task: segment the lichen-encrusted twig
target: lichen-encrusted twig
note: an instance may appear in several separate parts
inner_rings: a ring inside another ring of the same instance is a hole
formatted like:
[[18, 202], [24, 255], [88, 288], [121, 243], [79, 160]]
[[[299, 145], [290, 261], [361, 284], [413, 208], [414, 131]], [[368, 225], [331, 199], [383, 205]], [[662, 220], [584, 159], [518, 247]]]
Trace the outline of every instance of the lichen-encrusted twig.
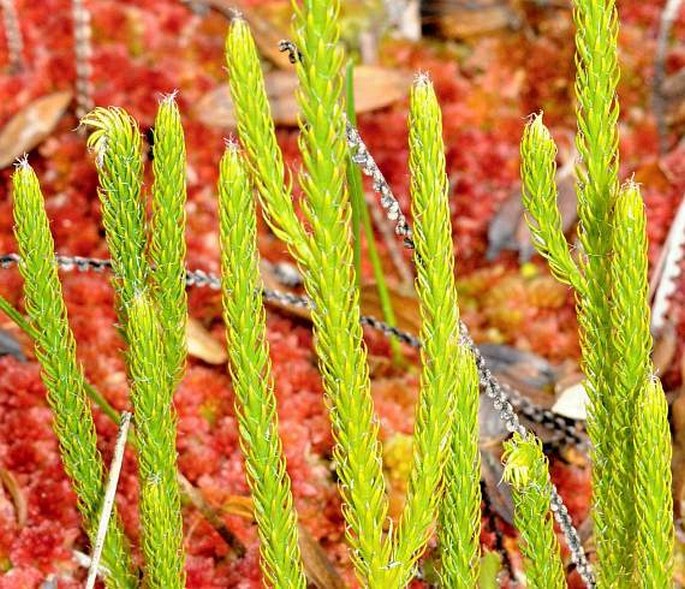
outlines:
[[90, 23], [91, 15], [85, 4], [85, 0], [72, 0], [72, 10], [76, 79], [75, 83], [76, 91], [76, 115], [80, 119], [93, 109], [94, 104], [92, 95], [93, 91], [91, 78], [92, 74], [91, 58], [92, 54], [91, 40], [92, 34]]
[[11, 73], [16, 73], [20, 71], [24, 68], [24, 58], [23, 53], [24, 45], [19, 20], [13, 0], [0, 0], [0, 5], [3, 15], [3, 22], [8, 52], [9, 64], [9, 69]]
[[[36, 354], [42, 368], [42, 378], [47, 390], [47, 398], [54, 416], [53, 427], [59, 442], [65, 470], [76, 492], [79, 509], [84, 520], [84, 527], [91, 541], [95, 544], [99, 509], [104, 496], [103, 463], [97, 448], [96, 432], [86, 393], [83, 370], [76, 357], [74, 336], [68, 324], [66, 308], [57, 272], [53, 243], [37, 177], [24, 159], [18, 165], [13, 177], [15, 233], [20, 252], [19, 269], [24, 279], [25, 306], [32, 324], [36, 331], [35, 344]], [[105, 581], [109, 588], [134, 587], [136, 583], [128, 548], [121, 525], [116, 517], [109, 529], [103, 550], [103, 563], [108, 572]]]
[[358, 131], [348, 123], [346, 127], [346, 135], [348, 146], [352, 153], [352, 160], [361, 168], [365, 175], [371, 177], [374, 190], [379, 193], [381, 206], [386, 210], [387, 218], [395, 224], [395, 231], [397, 235], [403, 238], [405, 246], [413, 249], [412, 231], [390, 186], [361, 138]]
[[306, 583], [298, 542], [297, 521], [278, 428], [278, 420], [266, 336], [266, 318], [260, 293], [262, 289], [256, 241], [257, 227], [255, 205], [245, 165], [235, 144], [230, 143], [221, 161], [219, 185], [219, 203], [223, 282], [222, 295], [232, 382], [236, 397], [236, 410], [248, 481], [251, 490], [260, 539], [261, 565], [265, 578], [272, 587], [305, 589]]
[[[559, 436], [555, 441], [572, 446], [584, 446], [587, 441], [583, 435], [583, 426], [581, 422], [575, 422], [559, 415], [532, 402], [519, 392], [505, 384], [498, 384], [515, 410], [528, 420], [548, 429]], [[421, 341], [417, 336], [388, 324], [373, 316], [362, 315], [360, 321], [363, 325], [417, 349], [421, 348]], [[105, 259], [57, 255], [56, 260], [60, 269], [68, 271], [77, 270], [81, 272], [93, 271], [99, 273], [112, 269], [110, 261]], [[311, 301], [307, 297], [271, 289], [263, 289], [264, 300], [271, 301], [287, 306], [307, 309], [311, 307]], [[185, 280], [188, 287], [205, 287], [215, 290], [221, 290], [221, 281], [217, 275], [200, 270], [187, 270]], [[16, 254], [1, 254], [0, 259], [0, 268], [7, 268], [16, 264], [19, 258]], [[469, 339], [463, 342], [480, 355], [473, 341]], [[467, 333], [466, 326], [462, 325], [462, 333]], [[490, 373], [489, 378], [496, 380]], [[479, 377], [485, 378], [482, 372]], [[298, 284], [301, 279], [298, 274]]]
[[668, 130], [666, 122], [663, 85], [666, 79], [665, 65], [668, 47], [668, 43], [673, 25], [683, 0], [667, 0], [661, 14], [654, 65], [652, 84], [652, 103], [657, 125], [660, 153], [665, 154], [668, 148]]
[[525, 559], [526, 586], [530, 589], [561, 589], [566, 587], [565, 574], [559, 551], [559, 544], [555, 534], [550, 507], [550, 492], [552, 487], [549, 479], [548, 464], [539, 441], [531, 436], [525, 436], [515, 433], [512, 439], [506, 442], [503, 457], [504, 466], [503, 479], [511, 485], [515, 507], [514, 522], [521, 539], [521, 550]]
[[677, 292], [681, 270], [680, 266], [685, 255], [685, 194], [679, 205], [660, 254], [659, 261], [653, 270], [653, 274], [650, 283], [650, 292], [653, 296], [651, 311], [651, 332], [656, 335], [663, 330], [669, 317], [671, 309], [670, 298]]

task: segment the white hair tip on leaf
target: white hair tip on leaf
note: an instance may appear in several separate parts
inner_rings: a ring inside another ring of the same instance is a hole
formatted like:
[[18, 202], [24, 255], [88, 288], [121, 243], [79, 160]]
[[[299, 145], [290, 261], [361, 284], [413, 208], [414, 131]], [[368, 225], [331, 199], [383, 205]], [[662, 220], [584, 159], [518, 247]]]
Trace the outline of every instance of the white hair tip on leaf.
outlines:
[[20, 170], [25, 170], [31, 168], [28, 159], [28, 153], [24, 152], [22, 156], [20, 156], [16, 159], [14, 163], [15, 169]]
[[179, 89], [175, 89], [168, 93], [162, 94], [160, 98], [160, 104], [168, 104], [175, 103], [177, 98], [179, 94]]
[[226, 148], [230, 153], [235, 153], [240, 151], [240, 145], [237, 139], [232, 135], [224, 139], [224, 143]]
[[419, 87], [423, 87], [430, 86], [432, 83], [430, 76], [427, 72], [423, 71], [419, 71], [415, 76], [414, 82], [415, 86]]

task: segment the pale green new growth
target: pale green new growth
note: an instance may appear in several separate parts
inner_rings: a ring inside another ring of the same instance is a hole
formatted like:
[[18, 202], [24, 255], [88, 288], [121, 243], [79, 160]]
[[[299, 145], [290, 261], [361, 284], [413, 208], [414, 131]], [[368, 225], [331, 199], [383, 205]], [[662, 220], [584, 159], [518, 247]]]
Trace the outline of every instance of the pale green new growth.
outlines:
[[[415, 432], [415, 453], [406, 506], [396, 533], [383, 531], [388, 507], [381, 468], [377, 421], [373, 412], [365, 350], [359, 320], [359, 295], [355, 283], [350, 225], [351, 207], [344, 187], [347, 152], [342, 104], [342, 50], [338, 45], [338, 2], [307, 2], [295, 8], [295, 40], [302, 58], [296, 65], [300, 83], [298, 95], [302, 116], [300, 143], [304, 168], [299, 180], [306, 198], [301, 205], [310, 233], [297, 220], [289, 189], [284, 191], [280, 184], [286, 172], [274, 136], [256, 51], [247, 26], [241, 19], [234, 21], [227, 45], [227, 59], [238, 124], [266, 215], [276, 234], [285, 240], [301, 268], [312, 303], [312, 315], [317, 347], [336, 443], [334, 450], [352, 554], [359, 575], [366, 586], [387, 589], [406, 586], [430, 535], [441, 493], [442, 475], [450, 448], [452, 413], [460, 403], [454, 396], [464, 394], [462, 409], [466, 412], [462, 428], [456, 430], [466, 451], [461, 455], [471, 480], [462, 492], [473, 502], [466, 517], [471, 523], [478, 508], [478, 479], [471, 474], [478, 465], [476, 422], [477, 398], [474, 375], [461, 386], [457, 370], [465, 365], [459, 346], [458, 311], [453, 273], [454, 268], [440, 112], [430, 83], [422, 77], [414, 89], [411, 126], [413, 189], [419, 235], [417, 240], [419, 267], [418, 287], [424, 321], [424, 371]], [[462, 530], [458, 541], [472, 551], [464, 557], [471, 564], [478, 561], [477, 530]]]
[[581, 277], [577, 267], [571, 256], [567, 242], [563, 233], [561, 215], [557, 204], [558, 196], [555, 180], [557, 149], [549, 132], [543, 123], [542, 115], [534, 115], [526, 126], [521, 144], [521, 176], [523, 183], [523, 201], [535, 246], [548, 261], [553, 274], [562, 282], [581, 288]]
[[338, 43], [337, 2], [307, 2], [303, 8], [296, 7], [297, 42], [305, 63], [297, 66], [302, 87], [299, 96], [303, 117], [303, 131], [300, 142], [305, 169], [300, 179], [306, 198], [303, 208], [311, 227], [311, 236], [306, 232], [296, 216], [289, 189], [283, 190], [282, 183], [285, 174], [280, 153], [275, 141], [259, 62], [249, 29], [241, 19], [234, 20], [227, 43], [227, 61], [240, 134], [248, 155], [266, 217], [276, 234], [286, 242], [302, 269], [306, 288], [314, 304], [312, 312], [317, 349], [336, 442], [334, 450], [352, 553], [360, 577], [372, 587], [380, 587], [384, 567], [389, 562], [390, 546], [384, 543], [383, 525], [388, 515], [378, 435], [378, 424], [374, 416], [365, 350], [360, 323], [359, 295], [355, 285], [352, 250], [350, 244], [350, 206], [344, 186], [346, 156], [345, 131], [341, 102], [342, 84], [340, 73], [343, 56]]
[[444, 473], [445, 488], [439, 512], [438, 542], [442, 566], [441, 575], [443, 586], [455, 589], [471, 589], [477, 586], [480, 570], [481, 492], [478, 474], [481, 468], [479, 446], [478, 414], [479, 391], [477, 370], [473, 357], [465, 349], [459, 349], [458, 362], [459, 388], [453, 396], [453, 418], [449, 454]]
[[512, 439], [505, 443], [503, 480], [511, 484], [515, 509], [514, 516], [514, 523], [520, 534], [522, 551], [525, 561], [526, 586], [530, 589], [561, 589], [566, 587], [564, 568], [561, 560], [559, 544], [554, 531], [553, 518], [550, 511], [550, 500], [551, 484], [549, 478], [547, 460], [543, 453], [540, 441], [530, 436], [525, 438], [516, 432]]
[[[643, 418], [637, 411], [640, 396], [653, 371], [650, 355], [652, 347], [652, 336], [650, 332], [650, 313], [648, 299], [646, 220], [639, 188], [634, 183], [628, 183], [621, 191], [615, 203], [613, 218], [613, 256], [611, 260], [611, 313], [613, 332], [615, 363], [613, 367], [614, 382], [612, 394], [605, 401], [612, 423], [612, 429], [603, 431], [602, 444], [607, 446], [607, 458], [614, 473], [614, 486], [607, 489], [610, 493], [609, 504], [621, 514], [624, 529], [619, 530], [621, 538], [628, 537], [635, 544], [635, 493], [638, 488], [634, 482], [636, 474], [634, 458], [636, 440], [633, 435], [629, 435], [634, 424]], [[628, 580], [634, 565], [631, 561], [621, 563], [616, 556], [615, 568], [622, 567], [621, 576]], [[667, 474], [670, 480], [670, 469]]]
[[252, 170], [252, 179], [263, 205], [266, 216], [275, 215], [270, 224], [273, 231], [288, 247], [296, 258], [308, 259], [307, 254], [309, 237], [297, 218], [293, 204], [290, 177], [286, 170], [281, 151], [276, 140], [275, 127], [270, 112], [261, 66], [253, 38], [246, 22], [237, 16], [233, 21], [226, 42], [226, 54], [232, 100], [235, 105], [238, 130], [243, 145], [248, 155], [247, 160]]
[[153, 164], [154, 178], [151, 227], [150, 261], [154, 269], [152, 274], [153, 292], [160, 311], [159, 320], [163, 334], [164, 353], [172, 388], [178, 384], [184, 372], [186, 353], [186, 328], [188, 311], [185, 278], [185, 231], [186, 169], [185, 141], [178, 107], [172, 94], [161, 102], [155, 121], [154, 134], [154, 155]]
[[635, 459], [637, 480], [635, 498], [637, 559], [635, 565], [633, 582], [635, 587], [663, 588], [672, 587], [674, 538], [672, 489], [671, 484], [671, 464], [672, 448], [669, 437], [663, 432], [668, 432], [668, 406], [659, 380], [651, 377], [642, 391], [636, 410], [638, 416], [635, 435]]
[[[624, 471], [622, 478], [634, 482], [621, 490], [619, 499], [628, 516], [628, 533], [635, 537], [635, 567], [627, 567], [625, 575], [631, 575], [639, 587], [667, 587], [672, 581], [673, 528], [670, 461], [671, 451], [666, 401], [659, 380], [654, 377], [650, 354], [653, 344], [650, 330], [648, 296], [646, 219], [639, 187], [630, 181], [621, 190], [614, 207], [614, 256], [612, 262], [612, 308], [617, 362], [612, 417], [619, 431], [635, 428], [634, 436], [626, 444], [623, 436], [616, 443], [614, 459]], [[622, 449], [617, 448], [619, 443], [625, 444]]]
[[161, 360], [163, 353], [162, 335], [156, 311], [148, 295], [141, 293], [135, 296], [128, 308], [125, 329], [130, 342], [127, 358], [131, 381], [131, 397], [135, 412], [135, 421], [138, 440], [138, 455], [140, 490], [140, 512], [142, 528], [142, 548], [145, 559], [145, 586], [155, 589], [179, 589], [185, 586], [181, 508], [176, 466], [176, 421], [171, 404], [171, 390], [165, 364]]
[[[432, 85], [426, 76], [420, 76], [412, 88], [409, 128], [412, 209], [414, 220], [417, 276], [416, 287], [421, 306], [422, 369], [420, 394], [414, 433], [414, 455], [405, 508], [401, 515], [392, 553], [392, 562], [397, 563], [386, 587], [403, 587], [409, 582], [413, 566], [429, 538], [441, 494], [442, 476], [451, 446], [452, 422], [457, 404], [471, 408], [474, 400], [471, 387], [459, 385], [466, 375], [460, 373], [459, 315], [454, 274], [454, 262], [441, 115]], [[474, 411], [458, 416], [465, 434], [459, 441], [467, 444], [472, 453], [467, 467], [472, 482], [460, 491], [471, 500], [475, 497], [473, 485], [478, 488], [478, 479], [471, 474], [478, 461], [478, 449], [469, 444], [477, 430], [477, 421]], [[466, 393], [470, 397], [459, 399], [459, 393]], [[474, 530], [459, 530], [466, 535]]]
[[[54, 415], [53, 428], [59, 441], [63, 464], [76, 492], [79, 507], [89, 539], [94, 542], [97, 530], [98, 514], [104, 495], [103, 463], [96, 444], [96, 432], [86, 392], [83, 370], [76, 357], [76, 344], [67, 319], [67, 313], [58, 276], [53, 242], [38, 180], [35, 174], [26, 162], [20, 162], [13, 176], [15, 233], [21, 258], [19, 269], [24, 279], [25, 306], [33, 327], [36, 355], [42, 366], [42, 378], [47, 390], [47, 399]], [[103, 550], [102, 563], [109, 573], [105, 579], [108, 588], [133, 588], [137, 584], [132, 569], [128, 546], [116, 514], [109, 527]]]
[[[614, 0], [577, 0], [574, 10], [577, 54], [578, 137], [575, 141], [582, 160], [577, 169], [580, 257], [577, 266], [565, 246], [553, 183], [555, 146], [538, 116], [526, 128], [522, 146], [522, 176], [524, 184], [524, 200], [536, 245], [558, 278], [576, 287], [585, 384], [590, 401], [587, 426], [592, 445], [593, 472], [593, 507], [598, 559], [598, 586], [602, 588], [631, 587], [639, 567], [653, 546], [646, 528], [636, 533], [636, 509], [648, 512], [637, 516], [641, 526], [658, 521], [655, 516], [663, 506], [645, 500], [651, 484], [640, 474], [654, 467], [638, 445], [636, 428], [649, 428], [656, 448], [669, 443], [668, 423], [638, 413], [639, 400], [653, 369], [649, 355], [652, 347], [647, 296], [647, 250], [643, 204], [637, 187], [631, 183], [618, 190], [618, 104], [615, 96], [618, 78], [617, 45], [618, 23]], [[671, 558], [672, 545], [665, 540], [659, 544], [664, 562]], [[650, 533], [670, 537], [664, 530], [671, 526], [670, 517], [659, 522], [664, 528]], [[660, 482], [669, 483], [668, 467], [659, 469]]]
[[[184, 160], [164, 163], [167, 157], [183, 157], [182, 132], [173, 101], [167, 99], [160, 107], [158, 136], [161, 141], [159, 162], [155, 169], [154, 230], [161, 235], [148, 235], [141, 191], [142, 179], [142, 141], [135, 122], [122, 108], [96, 109], [84, 118], [82, 122], [96, 129], [87, 142], [96, 153], [101, 186], [100, 194], [107, 241], [111, 254], [119, 320], [123, 334], [129, 346], [127, 355], [138, 445], [138, 456], [141, 479], [141, 517], [146, 586], [162, 589], [182, 588], [185, 582], [184, 567], [183, 533], [176, 465], [176, 424], [172, 404], [175, 387], [180, 377], [185, 357], [185, 330], [169, 322], [176, 321], [185, 326], [185, 273], [182, 257], [172, 260], [159, 251], [160, 239], [167, 235], [178, 257], [183, 253]], [[160, 272], [153, 277], [147, 254], [149, 240], [153, 243], [152, 259], [162, 264]], [[171, 222], [179, 225], [171, 230]]]
[[145, 227], [145, 213], [141, 192], [143, 176], [142, 139], [135, 121], [123, 109], [98, 107], [83, 118], [81, 123], [94, 129], [88, 139], [88, 146], [95, 153], [101, 187], [98, 191], [102, 205], [102, 218], [106, 233], [107, 244], [111, 255], [114, 278], [113, 283], [118, 296], [118, 313], [124, 315], [134, 296], [145, 287], [148, 276], [148, 266], [146, 261], [147, 239]]
[[602, 530], [597, 539], [600, 586], [614, 588], [626, 585], [630, 580], [630, 568], [634, 560], [634, 535], [630, 534], [630, 512], [624, 512], [625, 501], [619, 491], [631, 487], [633, 476], [625, 478], [625, 468], [611, 461], [628, 445], [630, 430], [619, 430], [613, 422], [612, 402], [615, 373], [615, 357], [611, 333], [611, 287], [609, 282], [613, 224], [611, 214], [618, 191], [618, 137], [617, 120], [619, 112], [616, 91], [619, 75], [617, 52], [618, 20], [614, 0], [580, 0], [574, 4], [574, 20], [576, 24], [577, 73], [576, 82], [578, 132], [576, 143], [582, 162], [577, 168], [578, 188], [579, 241], [582, 247], [580, 261], [587, 286], [579, 304], [579, 318], [584, 371], [587, 377], [586, 387], [590, 401], [587, 424], [589, 437], [593, 443], [593, 517], [596, 529]]
[[[351, 210], [345, 185], [345, 169], [347, 153], [342, 99], [342, 75], [343, 51], [339, 44], [338, 1], [324, 2], [306, 0], [302, 6], [294, 5], [294, 40], [303, 57], [296, 67], [300, 83], [298, 98], [302, 119], [299, 141], [304, 167], [299, 179], [306, 198], [301, 206], [311, 228], [310, 259], [300, 259], [305, 265], [305, 286], [314, 303], [312, 314], [317, 350], [336, 443], [332, 454], [338, 468], [353, 559], [362, 578], [372, 587], [384, 587], [384, 569], [389, 564], [390, 544], [384, 541], [383, 526], [386, 519], [388, 506], [386, 498], [378, 433], [379, 426], [373, 410], [366, 354], [360, 322], [359, 293], [355, 286], [350, 220]], [[278, 221], [276, 208], [267, 202], [269, 217]]]
[[265, 579], [273, 588], [303, 588], [307, 586], [298, 545], [297, 521], [280, 439], [266, 333], [266, 321], [261, 294], [262, 290], [256, 241], [257, 230], [255, 204], [245, 168], [236, 146], [232, 144], [228, 148], [221, 162], [219, 186], [219, 203], [222, 262], [222, 294], [232, 381], [236, 397], [236, 408], [248, 482], [251, 490], [260, 539], [261, 565]]

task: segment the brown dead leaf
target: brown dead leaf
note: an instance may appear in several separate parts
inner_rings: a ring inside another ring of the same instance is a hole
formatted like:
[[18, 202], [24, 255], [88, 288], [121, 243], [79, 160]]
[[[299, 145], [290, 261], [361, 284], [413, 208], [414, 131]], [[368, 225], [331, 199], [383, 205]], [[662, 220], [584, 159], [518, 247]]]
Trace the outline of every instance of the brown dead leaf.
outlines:
[[[354, 68], [355, 102], [357, 113], [364, 113], [386, 107], [405, 97], [413, 79], [410, 74], [376, 66], [362, 66]], [[296, 90], [298, 86], [297, 74], [291, 69], [287, 71], [277, 70], [265, 74], [265, 83], [273, 117], [277, 126], [297, 127], [299, 110], [296, 99]], [[222, 85], [203, 96], [194, 108], [195, 117], [209, 127], [236, 127], [236, 121], [228, 85]]]
[[220, 365], [226, 363], [228, 359], [227, 352], [224, 344], [215, 338], [204, 328], [200, 322], [192, 318], [189, 318], [186, 329], [188, 354], [209, 364], [216, 365]]
[[655, 159], [641, 163], [635, 172], [634, 177], [634, 182], [647, 186], [651, 189], [666, 192], [672, 188], [672, 182], [669, 178], [664, 168], [662, 161], [658, 159]]
[[485, 449], [481, 447], [481, 478], [484, 484], [487, 495], [487, 502], [490, 508], [501, 518], [510, 525], [513, 525], [513, 502], [510, 486], [501, 484], [503, 477], [503, 467], [501, 461], [501, 456], [498, 449], [491, 448]]
[[223, 15], [230, 21], [233, 17], [234, 11], [238, 10], [249, 25], [256, 44], [261, 54], [278, 68], [286, 70], [293, 69], [287, 54], [279, 51], [279, 41], [288, 38], [288, 34], [262, 15], [257, 10], [241, 0], [191, 0], [192, 4], [208, 7]]
[[656, 374], [664, 374], [670, 366], [675, 356], [677, 348], [677, 335], [674, 323], [668, 319], [659, 333], [655, 335], [654, 347], [652, 354], [652, 360]]
[[65, 91], [51, 94], [41, 97], [28, 104], [11, 119], [7, 123], [0, 132], [0, 169], [4, 168], [12, 163], [18, 158], [34, 149], [53, 131], [65, 112], [72, 98], [72, 92]]
[[14, 475], [8, 470], [0, 466], [0, 480], [11, 498], [14, 506], [16, 522], [20, 529], [25, 527], [27, 521], [28, 511], [26, 499]]
[[[305, 527], [299, 524], [299, 544], [306, 575], [309, 582], [320, 589], [345, 589], [346, 585], [333, 567], [321, 546], [314, 538]], [[249, 520], [254, 520], [253, 502], [250, 497], [230, 495], [222, 507], [224, 513], [237, 516]]]
[[[529, 261], [534, 251], [529, 228], [524, 213], [520, 184], [502, 204], [490, 223], [488, 229], [488, 245], [487, 258], [493, 261], [502, 250], [510, 250], [518, 252], [520, 264]], [[562, 221], [562, 229], [564, 233], [568, 232], [574, 224], [577, 218], [577, 200], [573, 170], [573, 157], [570, 157], [567, 163], [558, 170], [556, 178], [558, 193], [558, 204]]]
[[299, 545], [305, 569], [305, 573], [309, 582], [320, 589], [345, 589], [346, 585], [331, 563], [321, 546], [312, 536], [305, 527], [299, 525]]
[[246, 496], [230, 495], [222, 506], [222, 510], [227, 514], [237, 516], [245, 519], [252, 520], [254, 516], [253, 509], [253, 503], [251, 498]]
[[235, 536], [220, 516], [219, 510], [210, 505], [204, 497], [201, 491], [196, 487], [184, 476], [179, 471], [177, 478], [182, 494], [184, 500], [190, 502], [202, 515], [238, 557], [242, 557], [246, 554], [246, 549], [242, 541]]
[[447, 2], [438, 1], [426, 2], [422, 9], [425, 16], [424, 21], [435, 26], [440, 35], [449, 39], [464, 39], [496, 33], [517, 28], [520, 24], [521, 20], [519, 16], [506, 1], [493, 2], [489, 0], [476, 0], [468, 3]]
[[[418, 300], [413, 290], [409, 292], [405, 292], [394, 286], [388, 285], [389, 294], [393, 309], [397, 322], [397, 327], [402, 330], [418, 336], [421, 326], [421, 320]], [[378, 319], [382, 320], [384, 316], [378, 294], [378, 290], [375, 282], [362, 285], [360, 299], [362, 314], [371, 316]]]

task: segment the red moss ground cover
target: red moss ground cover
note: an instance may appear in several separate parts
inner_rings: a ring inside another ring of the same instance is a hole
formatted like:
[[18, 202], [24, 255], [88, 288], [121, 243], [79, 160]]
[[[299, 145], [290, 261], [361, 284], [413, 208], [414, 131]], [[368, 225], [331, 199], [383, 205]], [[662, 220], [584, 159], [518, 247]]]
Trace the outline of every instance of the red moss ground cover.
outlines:
[[[541, 109], [558, 137], [572, 129], [573, 28], [568, 11], [542, 7], [526, 11], [526, 29], [481, 38], [467, 45], [389, 41], [381, 47], [381, 64], [431, 72], [443, 107], [453, 213], [455, 251], [458, 255], [464, 317], [478, 340], [511, 343], [557, 361], [578, 358], [578, 347], [571, 294], [551, 281], [539, 259], [523, 274], [513, 256], [505, 253], [492, 263], [485, 260], [487, 224], [518, 178], [518, 145], [526, 114]], [[90, 1], [94, 31], [94, 97], [97, 104], [124, 106], [138, 119], [144, 132], [151, 126], [159, 95], [178, 89], [188, 144], [188, 266], [217, 272], [219, 264], [215, 186], [218, 162], [223, 148], [222, 133], [193, 119], [192, 107], [202, 95], [224, 81], [222, 50], [227, 23], [218, 15], [195, 16], [176, 0], [122, 1]], [[53, 578], [64, 588], [80, 586], [86, 573], [73, 560], [73, 550], [87, 550], [73, 496], [61, 467], [36, 361], [0, 357], [0, 466], [14, 477], [26, 514], [4, 486], [0, 492], [0, 589], [34, 588]], [[300, 519], [351, 586], [354, 580], [343, 539], [343, 524], [330, 459], [332, 442], [308, 324], [286, 313], [269, 314], [269, 334], [283, 439]], [[644, 185], [653, 260], [685, 188], [685, 146], [658, 159], [655, 121], [649, 110], [649, 87], [658, 18], [663, 2], [620, 1], [622, 23], [622, 177], [634, 174]], [[221, 508], [248, 494], [243, 474], [230, 381], [224, 367], [211, 367], [192, 357], [175, 401], [179, 417], [179, 468], [211, 505]], [[30, 157], [42, 181], [59, 253], [106, 257], [96, 193], [97, 177], [83, 137], [74, 132], [77, 120], [70, 114]], [[29, 67], [18, 75], [0, 74], [0, 126], [29, 101], [49, 92], [72, 87], [74, 75], [69, 4], [68, 0], [17, 1]], [[105, 276], [72, 272], [62, 274], [72, 324], [88, 378], [118, 410], [129, 406], [121, 346], [114, 324], [113, 294]], [[225, 515], [226, 524], [248, 548], [246, 556], [238, 559], [194, 507], [185, 508], [188, 588], [260, 587], [255, 526], [241, 516]], [[418, 378], [414, 364], [401, 370], [388, 365], [388, 341], [369, 332], [369, 346], [374, 366], [374, 392], [384, 440], [396, 441], [410, 433]], [[360, 129], [406, 211], [408, 207], [406, 101], [361, 118]], [[589, 498], [587, 469], [556, 462], [553, 475], [579, 523], [586, 518]], [[118, 504], [131, 539], [138, 538], [136, 463], [129, 451], [120, 482]], [[191, 312], [219, 339], [223, 338], [218, 297], [210, 292], [192, 291]], [[15, 251], [8, 186], [11, 169], [0, 170], [0, 252]], [[0, 293], [21, 309], [21, 283], [16, 271], [1, 270]], [[263, 256], [272, 261], [287, 259], [283, 246], [264, 228], [259, 236]], [[108, 461], [116, 429], [95, 409], [103, 454]], [[284, 130], [280, 137], [288, 160], [297, 165], [296, 135]], [[680, 46], [669, 53], [669, 71], [683, 66], [685, 51]], [[30, 343], [3, 317], [0, 326], [18, 336], [30, 357]], [[401, 464], [389, 471], [389, 479], [401, 488]], [[685, 36], [685, 15], [681, 15], [674, 35]], [[679, 333], [685, 337], [685, 319], [677, 315]], [[491, 546], [495, 539], [487, 528], [482, 539]], [[6, 50], [0, 41], [0, 63], [6, 63]]]

